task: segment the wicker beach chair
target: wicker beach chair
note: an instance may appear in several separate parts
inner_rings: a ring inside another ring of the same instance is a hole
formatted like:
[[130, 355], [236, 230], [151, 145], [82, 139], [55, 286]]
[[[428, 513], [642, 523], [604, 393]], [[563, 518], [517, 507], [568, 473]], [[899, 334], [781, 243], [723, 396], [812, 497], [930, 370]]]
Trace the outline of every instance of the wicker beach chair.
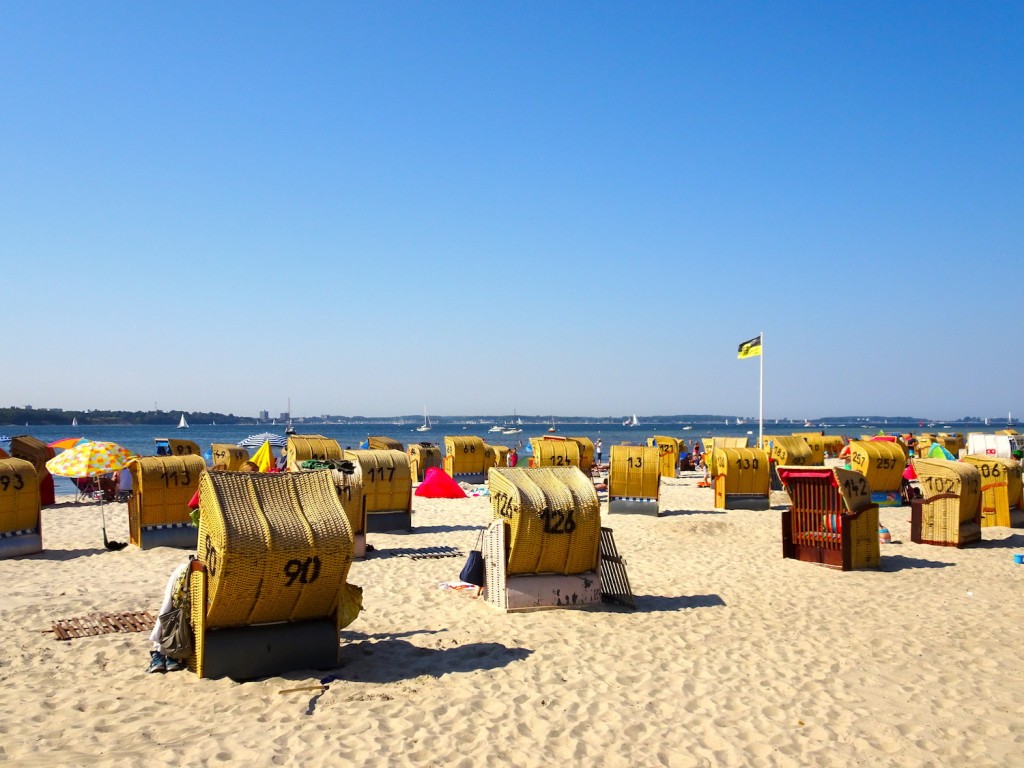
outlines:
[[42, 552], [40, 491], [35, 468], [31, 462], [15, 458], [0, 459], [0, 558], [10, 558]]
[[197, 542], [197, 530], [192, 524], [188, 504], [199, 487], [200, 477], [206, 467], [204, 459], [198, 455], [184, 454], [180, 456], [158, 456], [133, 458], [127, 465], [131, 473], [133, 493], [128, 499], [129, 537], [131, 543], [143, 549], [164, 546], [193, 549]]
[[211, 454], [213, 466], [221, 465], [222, 468], [228, 471], [239, 471], [244, 463], [249, 460], [250, 456], [248, 450], [233, 444], [217, 443], [211, 444]]
[[358, 465], [366, 533], [412, 530], [412, 472], [407, 454], [398, 450], [345, 450], [342, 457]]
[[485, 468], [487, 460], [484, 442], [479, 436], [445, 436], [445, 454], [443, 462], [443, 470], [458, 482], [464, 482], [472, 484], [480, 484], [486, 481], [487, 475]]
[[292, 435], [288, 439], [285, 451], [286, 455], [287, 467], [290, 471], [297, 471], [303, 461], [312, 460], [326, 461], [342, 459], [343, 450], [336, 440], [320, 435]]
[[936, 459], [915, 459], [912, 462], [923, 497], [911, 501], [911, 540], [917, 543], [961, 547], [981, 540], [981, 513], [982, 493], [981, 473], [977, 467], [965, 462]]
[[546, 437], [531, 437], [529, 441], [532, 450], [534, 467], [580, 467], [581, 461], [579, 444], [575, 441], [559, 437], [554, 439]]
[[659, 500], [661, 473], [660, 469], [661, 461], [658, 447], [613, 445], [610, 452], [610, 463], [608, 481], [608, 513], [632, 513], [660, 515]]
[[656, 435], [647, 439], [648, 446], [658, 447], [660, 458], [660, 472], [662, 477], [673, 478], [677, 476], [678, 470], [680, 447], [680, 441], [676, 438], [670, 436]]
[[488, 604], [505, 611], [563, 607], [576, 609], [601, 602], [601, 583], [599, 564], [601, 535], [599, 502], [591, 480], [576, 468], [493, 468], [488, 476], [494, 521], [485, 532], [483, 546], [485, 562], [485, 597]]
[[850, 442], [850, 468], [864, 476], [871, 491], [871, 500], [880, 506], [899, 506], [903, 505], [902, 489], [907, 460], [907, 450], [903, 444], [895, 441], [867, 440], [869, 441], [855, 440]]
[[10, 457], [25, 460], [31, 463], [35, 469], [35, 476], [38, 486], [41, 506], [47, 506], [55, 503], [55, 490], [53, 477], [45, 463], [56, 455], [54, 449], [39, 439], [29, 435], [19, 435], [11, 438], [10, 447]]
[[188, 666], [201, 677], [225, 677], [243, 681], [300, 669], [324, 669], [338, 666], [339, 629], [352, 622], [361, 608], [361, 590], [346, 583], [354, 552], [352, 533], [329, 470], [269, 474], [217, 472], [204, 472], [200, 487], [201, 514], [199, 532], [198, 558], [193, 564], [190, 592], [195, 648]]
[[781, 516], [783, 548], [783, 556], [843, 570], [878, 567], [880, 563], [878, 506], [872, 503], [866, 479], [859, 473], [839, 468], [796, 466], [779, 466], [776, 471], [791, 499], [791, 505]]
[[1024, 527], [1024, 499], [1022, 499], [1022, 467], [1016, 459], [973, 455], [966, 455], [962, 461], [977, 467], [981, 476], [981, 523], [982, 527], [996, 526], [1009, 527]]
[[368, 448], [372, 450], [392, 450], [405, 451], [405, 447], [400, 441], [384, 436], [368, 436], [367, 441]]
[[787, 435], [770, 436], [766, 435], [762, 437], [761, 448], [768, 453], [771, 464], [770, 470], [771, 490], [783, 490], [783, 484], [777, 469], [782, 466], [807, 466], [812, 465], [812, 452], [810, 447], [802, 437]]
[[414, 444], [410, 444], [406, 452], [409, 457], [411, 472], [415, 482], [422, 482], [427, 469], [432, 467], [443, 468], [443, 461], [441, 449], [438, 445], [427, 442], [421, 442]]
[[760, 449], [746, 448], [714, 448], [708, 465], [712, 476], [712, 486], [714, 493], [714, 506], [718, 509], [742, 509], [767, 510], [770, 506], [770, 464], [768, 454]]

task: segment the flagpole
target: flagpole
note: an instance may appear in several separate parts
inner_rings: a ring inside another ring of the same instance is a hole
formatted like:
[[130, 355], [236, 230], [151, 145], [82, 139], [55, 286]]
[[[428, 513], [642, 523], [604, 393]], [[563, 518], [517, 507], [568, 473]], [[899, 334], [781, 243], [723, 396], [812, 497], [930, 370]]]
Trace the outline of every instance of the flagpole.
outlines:
[[764, 358], [764, 332], [759, 333], [760, 343], [760, 375], [759, 398], [759, 427], [757, 448], [762, 448], [763, 436], [763, 394], [764, 368], [763, 364]]

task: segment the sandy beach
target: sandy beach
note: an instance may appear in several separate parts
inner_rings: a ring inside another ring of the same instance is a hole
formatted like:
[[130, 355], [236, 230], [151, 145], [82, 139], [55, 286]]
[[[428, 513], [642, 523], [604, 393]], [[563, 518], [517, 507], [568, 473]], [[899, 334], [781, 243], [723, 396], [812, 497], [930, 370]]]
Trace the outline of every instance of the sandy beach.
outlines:
[[[144, 674], [150, 645], [144, 632], [57, 641], [51, 622], [98, 612], [157, 611], [167, 575], [188, 553], [172, 549], [105, 551], [101, 544], [99, 508], [64, 497], [43, 512], [44, 553], [0, 562], [0, 618], [6, 634], [0, 648], [0, 760], [13, 765], [350, 764], [428, 765], [786, 766], [1024, 765], [1024, 663], [1019, 634], [1024, 621], [1024, 567], [1013, 563], [1012, 553], [1024, 551], [1024, 532], [986, 527], [982, 543], [961, 550], [910, 543], [908, 508], [881, 509], [881, 519], [897, 543], [882, 546], [882, 570], [841, 572], [782, 558], [779, 513], [788, 497], [773, 492], [771, 511], [715, 511], [710, 490], [697, 488], [697, 474], [663, 483], [662, 516], [604, 515], [626, 563], [638, 610], [614, 606], [508, 614], [437, 586], [458, 576], [464, 557], [414, 560], [388, 553], [396, 549], [454, 545], [467, 552], [490, 517], [489, 499], [414, 500], [414, 533], [369, 535], [376, 552], [353, 566], [349, 581], [364, 587], [364, 612], [342, 635], [341, 663], [326, 691], [281, 692], [317, 684], [326, 673], [309, 670], [248, 683], [197, 679], [192, 673]], [[109, 536], [128, 541], [126, 505], [106, 506]]]

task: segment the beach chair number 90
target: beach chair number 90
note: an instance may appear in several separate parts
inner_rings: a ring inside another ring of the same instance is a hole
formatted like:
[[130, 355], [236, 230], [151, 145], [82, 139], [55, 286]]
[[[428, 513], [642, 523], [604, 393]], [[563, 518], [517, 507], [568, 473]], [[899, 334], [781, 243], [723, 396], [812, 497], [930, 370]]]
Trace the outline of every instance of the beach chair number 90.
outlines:
[[0, 486], [4, 492], [12, 488], [15, 490], [21, 490], [24, 486], [24, 482], [20, 472], [13, 475], [0, 475]]
[[298, 559], [289, 560], [285, 565], [284, 572], [288, 580], [285, 585], [291, 587], [297, 579], [302, 584], [308, 584], [316, 581], [320, 573], [320, 560], [318, 556], [308, 557], [303, 561]]

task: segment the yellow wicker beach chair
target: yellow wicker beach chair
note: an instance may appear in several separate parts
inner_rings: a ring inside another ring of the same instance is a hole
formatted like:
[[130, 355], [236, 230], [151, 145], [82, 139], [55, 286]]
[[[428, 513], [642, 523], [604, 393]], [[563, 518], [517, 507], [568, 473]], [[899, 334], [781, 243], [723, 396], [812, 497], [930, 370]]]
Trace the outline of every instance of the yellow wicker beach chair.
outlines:
[[412, 530], [412, 477], [408, 454], [397, 450], [348, 450], [343, 452], [343, 458], [358, 464], [365, 519], [365, 532], [372, 533], [401, 530], [406, 531]]
[[735, 448], [747, 448], [749, 441], [747, 437], [707, 437], [704, 442], [704, 452], [710, 455], [715, 448], [722, 448], [726, 447]]
[[288, 439], [285, 451], [287, 468], [291, 471], [298, 471], [303, 461], [312, 460], [326, 461], [331, 460], [340, 460], [344, 451], [336, 440], [320, 435], [292, 435]]
[[871, 500], [880, 506], [900, 506], [904, 503], [901, 492], [907, 460], [907, 449], [900, 442], [876, 440], [855, 440], [850, 442], [850, 468], [866, 477], [871, 493]]
[[405, 447], [400, 441], [384, 436], [368, 436], [367, 441], [368, 448], [372, 450], [392, 450], [405, 451]]
[[0, 558], [20, 557], [42, 551], [40, 490], [35, 468], [32, 463], [23, 459], [8, 458], [0, 460]]
[[205, 461], [200, 455], [186, 455], [179, 456], [158, 456], [133, 458], [127, 465], [132, 477], [133, 492], [128, 501], [129, 531], [130, 542], [142, 549], [164, 546], [193, 549], [197, 544], [197, 530], [191, 523], [189, 503], [199, 486], [200, 476], [206, 468]]
[[791, 507], [782, 513], [783, 557], [810, 562], [841, 570], [875, 568], [880, 565], [878, 506], [870, 502], [870, 490], [864, 476], [851, 470], [836, 468], [797, 466], [779, 466], [777, 472], [791, 498]]
[[506, 611], [564, 607], [577, 608], [601, 603], [601, 583], [599, 565], [601, 536], [600, 505], [592, 481], [576, 468], [493, 468], [488, 476], [494, 522], [486, 530], [483, 546], [485, 561], [485, 596], [488, 604]]
[[812, 466], [812, 452], [810, 447], [802, 437], [787, 435], [762, 436], [761, 448], [768, 453], [771, 465], [770, 473], [772, 490], [783, 490], [783, 484], [777, 470], [781, 466]]
[[659, 503], [660, 481], [661, 477], [659, 448], [658, 447], [613, 445], [610, 452], [610, 463], [608, 481], [608, 513], [632, 513], [660, 515]]
[[712, 474], [712, 482], [715, 509], [744, 509], [765, 510], [770, 507], [770, 464], [768, 455], [763, 450], [752, 448], [715, 448], [708, 466]]
[[840, 435], [822, 435], [823, 446], [827, 457], [837, 458], [846, 446], [846, 440]]
[[660, 458], [660, 472], [662, 477], [673, 478], [677, 477], [680, 448], [680, 441], [676, 438], [669, 436], [656, 435], [647, 439], [648, 446], [658, 447]]
[[981, 474], [977, 466], [964, 462], [939, 459], [915, 459], [911, 460], [924, 498], [911, 500], [911, 540], [918, 543], [960, 547], [981, 540]]
[[804, 439], [810, 449], [811, 453], [809, 465], [823, 465], [825, 456], [825, 445], [823, 432], [795, 432], [791, 435]]
[[242, 465], [250, 459], [249, 454], [246, 449], [233, 444], [211, 443], [212, 466], [222, 465], [224, 470], [231, 471], [239, 471]]
[[554, 438], [544, 437], [531, 437], [530, 442], [533, 458], [533, 467], [580, 467], [580, 455], [579, 444], [574, 440], [561, 437]]
[[458, 482], [477, 484], [485, 482], [487, 476], [485, 469], [487, 458], [482, 438], [475, 436], [445, 436], [445, 453], [443, 465], [443, 470]]
[[590, 476], [593, 472], [594, 466], [595, 449], [593, 441], [587, 437], [568, 437], [567, 439], [576, 442], [579, 448], [579, 469], [586, 475]]
[[485, 462], [485, 472], [494, 467], [504, 467], [507, 463], [507, 457], [510, 450], [509, 447], [500, 445], [492, 445], [485, 442], [484, 447], [486, 459]]
[[410, 444], [406, 452], [409, 458], [411, 472], [415, 482], [422, 482], [428, 468], [443, 468], [442, 452], [438, 445], [427, 442], [422, 442], [417, 444]]
[[966, 455], [962, 461], [978, 468], [981, 478], [982, 501], [981, 506], [981, 527], [999, 526], [1004, 527], [1024, 527], [1024, 499], [1022, 499], [1022, 469], [1020, 463], [1015, 459], [973, 455]]
[[193, 565], [190, 590], [195, 649], [188, 666], [201, 677], [247, 680], [302, 669], [326, 669], [338, 666], [339, 630], [355, 619], [361, 607], [361, 590], [346, 583], [353, 556], [353, 539], [347, 515], [341, 506], [330, 470], [289, 473], [204, 472], [200, 487], [201, 512], [197, 558]]

